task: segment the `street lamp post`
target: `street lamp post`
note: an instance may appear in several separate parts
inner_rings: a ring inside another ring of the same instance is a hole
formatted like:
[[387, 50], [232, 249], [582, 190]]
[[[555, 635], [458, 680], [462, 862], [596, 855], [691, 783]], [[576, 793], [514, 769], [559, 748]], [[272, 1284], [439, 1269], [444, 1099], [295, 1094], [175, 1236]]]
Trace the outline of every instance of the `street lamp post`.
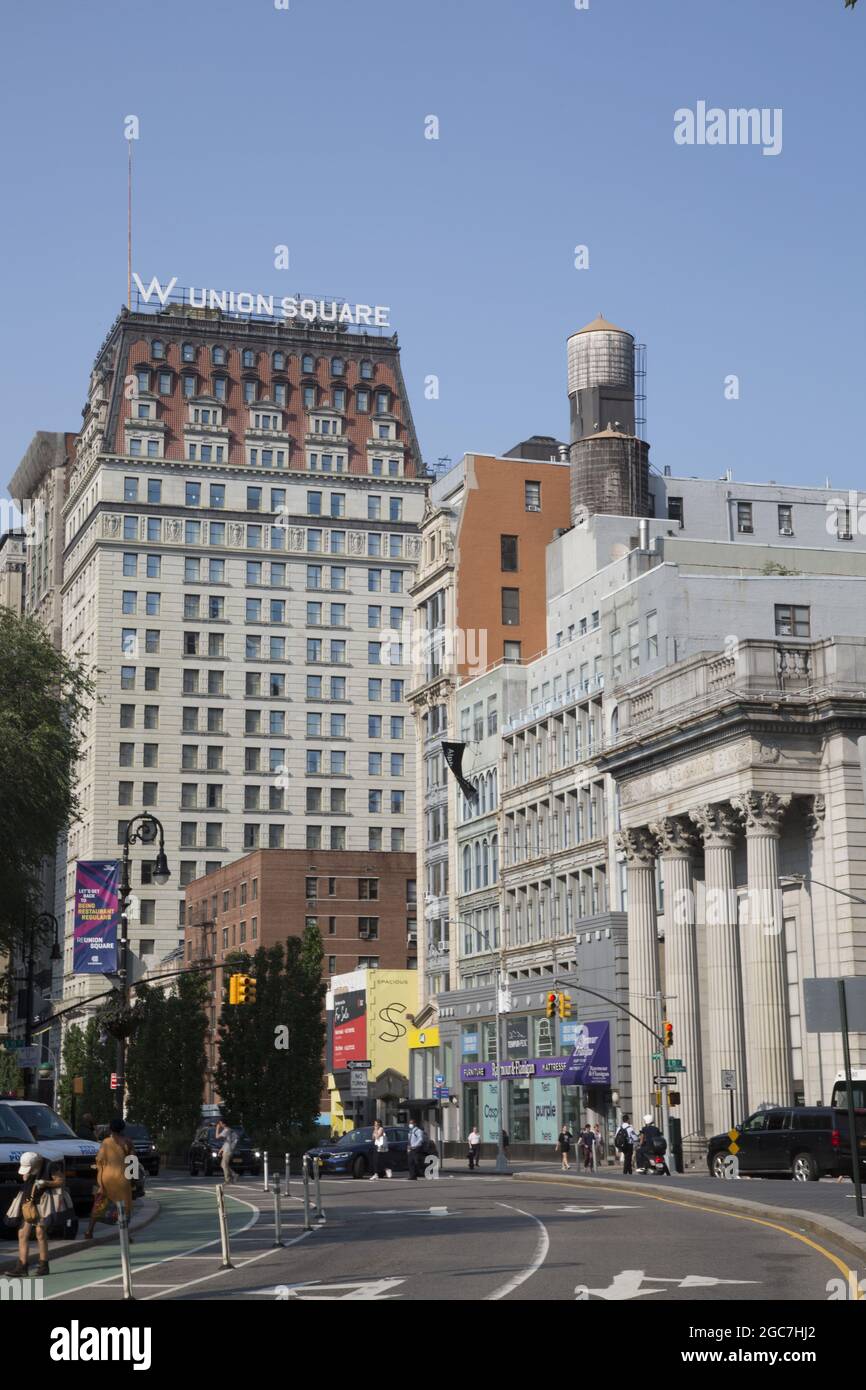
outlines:
[[139, 813], [127, 823], [124, 839], [120, 890], [121, 932], [118, 944], [119, 956], [117, 973], [121, 1006], [116, 1045], [116, 1087], [118, 1094], [119, 1115], [123, 1119], [125, 1104], [125, 1075], [127, 1042], [125, 1024], [129, 1000], [128, 960], [129, 956], [128, 907], [131, 894], [130, 869], [130, 848], [133, 843], [152, 844], [158, 835], [158, 850], [151, 879], [159, 886], [165, 885], [171, 877], [164, 846], [164, 829], [158, 818], [149, 813]]

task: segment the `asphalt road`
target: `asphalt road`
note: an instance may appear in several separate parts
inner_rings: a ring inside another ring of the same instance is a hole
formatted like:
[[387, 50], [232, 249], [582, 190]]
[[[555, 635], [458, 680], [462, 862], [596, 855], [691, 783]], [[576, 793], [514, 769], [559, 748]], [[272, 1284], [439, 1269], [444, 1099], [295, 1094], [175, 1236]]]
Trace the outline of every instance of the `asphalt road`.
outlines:
[[[283, 1248], [275, 1249], [271, 1199], [254, 1179], [246, 1179], [228, 1192], [234, 1270], [221, 1271], [213, 1180], [169, 1176], [147, 1184], [162, 1206], [159, 1217], [139, 1232], [132, 1250], [134, 1290], [138, 1300], [438, 1300], [708, 1302], [728, 1300], [782, 1303], [798, 1300], [828, 1300], [831, 1280], [848, 1280], [851, 1261], [825, 1241], [779, 1222], [686, 1207], [673, 1185], [637, 1186], [599, 1176], [597, 1185], [532, 1183], [516, 1179], [460, 1175], [410, 1183], [404, 1177], [372, 1183], [333, 1178], [322, 1183], [325, 1223], [306, 1235], [298, 1195], [284, 1203]], [[118, 1250], [115, 1242], [56, 1259], [45, 1285], [45, 1298], [61, 1301], [112, 1301], [121, 1299]]]

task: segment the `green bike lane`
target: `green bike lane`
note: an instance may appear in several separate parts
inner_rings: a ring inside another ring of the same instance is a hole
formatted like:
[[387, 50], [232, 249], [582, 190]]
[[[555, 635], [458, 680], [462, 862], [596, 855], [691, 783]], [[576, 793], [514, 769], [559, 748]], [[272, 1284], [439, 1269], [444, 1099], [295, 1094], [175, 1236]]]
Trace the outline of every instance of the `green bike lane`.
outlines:
[[[172, 1287], [218, 1276], [221, 1266], [221, 1252], [215, 1184], [200, 1185], [152, 1185], [149, 1193], [158, 1200], [160, 1209], [152, 1221], [135, 1232], [130, 1252], [133, 1290], [137, 1300], [158, 1297]], [[119, 1241], [113, 1234], [108, 1241], [90, 1244], [80, 1250], [52, 1260], [50, 1276], [43, 1282], [45, 1300], [111, 1300], [122, 1297], [121, 1267]], [[234, 1264], [272, 1249], [273, 1225], [269, 1211], [260, 1209], [261, 1191], [242, 1189], [225, 1193], [227, 1220]], [[291, 1240], [298, 1217], [296, 1212], [287, 1212], [285, 1237]]]

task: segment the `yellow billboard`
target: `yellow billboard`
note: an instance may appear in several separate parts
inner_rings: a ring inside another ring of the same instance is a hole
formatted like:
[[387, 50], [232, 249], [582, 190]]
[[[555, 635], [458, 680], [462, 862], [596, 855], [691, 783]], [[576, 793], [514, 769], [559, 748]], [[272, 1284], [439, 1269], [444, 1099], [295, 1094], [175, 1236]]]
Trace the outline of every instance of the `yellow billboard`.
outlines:
[[366, 974], [367, 1055], [371, 1063], [370, 1075], [371, 1081], [389, 1068], [408, 1078], [410, 1025], [408, 1015], [414, 1015], [418, 1008], [418, 970], [367, 969]]

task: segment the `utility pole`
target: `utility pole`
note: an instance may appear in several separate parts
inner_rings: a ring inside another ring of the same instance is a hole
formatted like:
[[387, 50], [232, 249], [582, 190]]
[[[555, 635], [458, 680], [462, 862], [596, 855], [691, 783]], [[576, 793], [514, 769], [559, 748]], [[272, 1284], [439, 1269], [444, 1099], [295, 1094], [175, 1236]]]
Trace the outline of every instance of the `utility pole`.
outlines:
[[[668, 1087], [665, 1085], [659, 1088], [662, 1092], [661, 1101], [661, 1112], [662, 1124], [668, 1162], [672, 1159], [669, 1117], [668, 1092]], [[657, 1023], [657, 1028], [661, 1043], [661, 1051], [662, 1061], [659, 1065], [662, 1071], [664, 1059], [664, 1001], [661, 991], [656, 993]]]

